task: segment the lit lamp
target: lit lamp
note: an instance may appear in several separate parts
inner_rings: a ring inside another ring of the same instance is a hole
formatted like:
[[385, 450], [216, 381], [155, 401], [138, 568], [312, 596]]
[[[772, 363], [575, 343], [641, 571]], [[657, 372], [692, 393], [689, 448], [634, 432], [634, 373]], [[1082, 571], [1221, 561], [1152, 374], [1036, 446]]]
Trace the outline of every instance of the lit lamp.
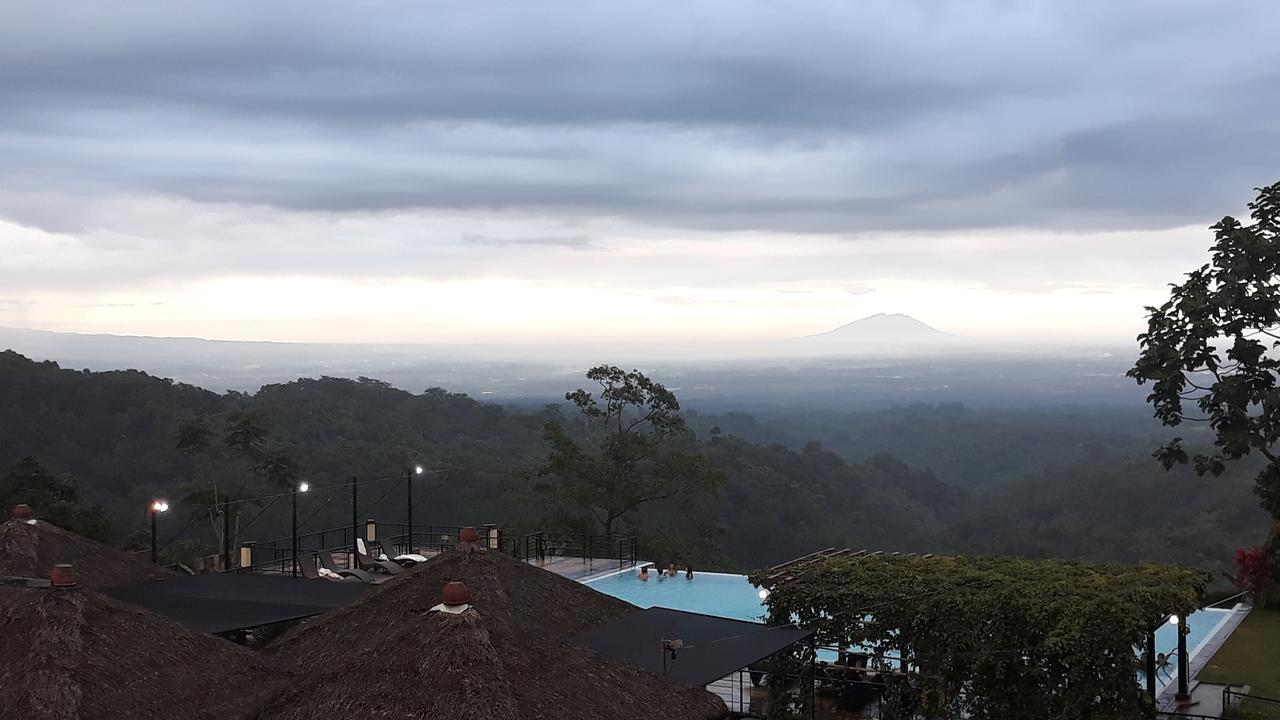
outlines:
[[310, 487], [308, 483], [304, 481], [296, 485], [291, 492], [292, 508], [292, 576], [296, 578], [298, 574], [298, 565], [300, 561], [298, 557], [299, 549], [298, 531], [297, 510], [297, 497], [299, 493], [305, 493], [309, 491]]
[[157, 516], [161, 513], [166, 512], [169, 508], [167, 501], [160, 499], [155, 499], [148, 507], [148, 512], [150, 523], [150, 554], [152, 564], [158, 564], [157, 529]]
[[404, 472], [406, 487], [406, 525], [403, 552], [408, 553], [415, 553], [414, 544], [413, 503], [412, 480], [413, 475], [422, 475], [425, 471], [425, 467], [416, 464], [411, 468], [406, 468]]

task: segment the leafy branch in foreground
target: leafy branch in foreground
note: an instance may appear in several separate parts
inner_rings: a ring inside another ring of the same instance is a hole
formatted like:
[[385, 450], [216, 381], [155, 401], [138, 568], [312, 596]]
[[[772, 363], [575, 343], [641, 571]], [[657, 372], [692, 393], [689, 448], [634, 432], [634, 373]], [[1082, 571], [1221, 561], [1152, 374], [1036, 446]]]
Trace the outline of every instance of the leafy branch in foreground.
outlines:
[[1256, 452], [1267, 460], [1255, 479], [1255, 491], [1274, 523], [1268, 545], [1274, 558], [1280, 555], [1280, 396], [1280, 248], [1280, 182], [1257, 190], [1257, 197], [1248, 205], [1252, 222], [1246, 225], [1229, 216], [1212, 226], [1215, 236], [1210, 262], [1187, 274], [1182, 284], [1172, 284], [1169, 299], [1158, 307], [1149, 307], [1148, 330], [1137, 337], [1142, 351], [1128, 375], [1140, 384], [1152, 383], [1148, 399], [1161, 423], [1174, 428], [1185, 422], [1205, 422], [1214, 434], [1213, 451], [1193, 453], [1185, 448], [1179, 436], [1153, 453], [1166, 469], [1189, 463], [1198, 474], [1219, 476], [1229, 463]]

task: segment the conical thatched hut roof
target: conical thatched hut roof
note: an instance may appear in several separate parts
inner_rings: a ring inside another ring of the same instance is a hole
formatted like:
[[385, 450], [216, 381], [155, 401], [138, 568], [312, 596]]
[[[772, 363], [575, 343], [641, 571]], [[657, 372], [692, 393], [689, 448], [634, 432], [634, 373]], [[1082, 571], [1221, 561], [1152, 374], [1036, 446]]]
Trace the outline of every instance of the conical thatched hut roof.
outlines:
[[109, 719], [154, 720], [181, 718], [200, 720], [251, 717], [268, 695], [278, 691], [288, 678], [270, 658], [259, 657], [249, 650], [211, 636], [191, 633], [172, 621], [114, 601], [86, 588], [61, 589], [0, 586], [0, 716], [38, 720], [105, 720]]
[[[602, 657], [566, 640], [582, 630], [638, 610], [633, 606], [565, 578], [493, 552], [456, 550], [434, 557], [350, 606], [294, 630], [272, 646], [271, 651], [299, 668], [304, 679], [264, 708], [262, 718], [306, 719], [324, 717], [528, 720], [649, 720], [707, 720], [725, 715], [723, 702], [709, 692], [684, 687], [640, 669]], [[457, 615], [430, 610], [440, 602], [444, 584], [460, 580], [469, 588], [471, 609]]]
[[54, 564], [67, 563], [75, 566], [79, 585], [92, 588], [171, 577], [172, 573], [162, 568], [139, 561], [127, 553], [37, 520], [33, 524], [25, 520], [10, 519], [0, 524], [0, 576], [46, 578]]

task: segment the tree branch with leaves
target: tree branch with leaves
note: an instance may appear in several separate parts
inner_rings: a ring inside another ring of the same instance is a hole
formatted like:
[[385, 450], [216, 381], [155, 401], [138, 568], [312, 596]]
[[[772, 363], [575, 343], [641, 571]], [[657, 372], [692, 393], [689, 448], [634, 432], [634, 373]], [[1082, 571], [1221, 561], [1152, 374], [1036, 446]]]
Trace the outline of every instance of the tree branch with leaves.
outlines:
[[1169, 300], [1157, 307], [1148, 307], [1148, 329], [1139, 336], [1140, 356], [1128, 375], [1140, 384], [1152, 383], [1148, 399], [1161, 423], [1172, 428], [1189, 421], [1206, 422], [1215, 435], [1211, 452], [1188, 452], [1179, 436], [1153, 453], [1166, 469], [1189, 463], [1198, 474], [1219, 476], [1228, 464], [1256, 452], [1268, 461], [1255, 478], [1255, 491], [1274, 521], [1270, 546], [1280, 550], [1280, 449], [1280, 282], [1280, 182], [1257, 190], [1257, 197], [1248, 204], [1251, 222], [1246, 224], [1228, 216], [1211, 227], [1214, 233], [1210, 262], [1187, 274], [1183, 282], [1171, 285]]

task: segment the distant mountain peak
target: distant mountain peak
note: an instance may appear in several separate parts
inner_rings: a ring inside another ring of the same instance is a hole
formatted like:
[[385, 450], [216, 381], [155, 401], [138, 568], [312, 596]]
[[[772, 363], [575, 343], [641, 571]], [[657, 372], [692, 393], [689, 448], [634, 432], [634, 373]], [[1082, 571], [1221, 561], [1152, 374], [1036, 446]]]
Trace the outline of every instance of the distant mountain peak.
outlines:
[[933, 327], [909, 315], [898, 313], [877, 313], [824, 332], [809, 336], [813, 338], [843, 338], [863, 340], [922, 341], [946, 339], [952, 336]]

